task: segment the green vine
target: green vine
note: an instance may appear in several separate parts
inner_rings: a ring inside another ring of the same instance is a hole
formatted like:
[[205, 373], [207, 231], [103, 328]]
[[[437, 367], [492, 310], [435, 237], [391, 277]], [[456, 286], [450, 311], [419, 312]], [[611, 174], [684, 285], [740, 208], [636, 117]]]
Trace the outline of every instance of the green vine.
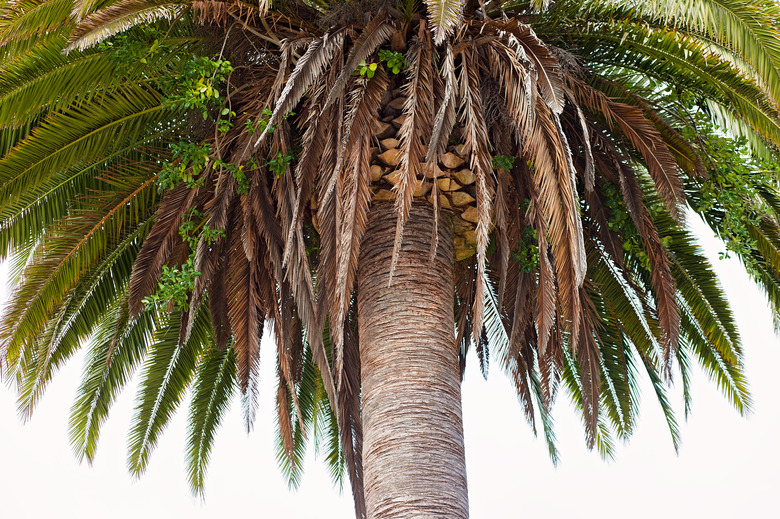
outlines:
[[180, 310], [185, 311], [189, 309], [189, 294], [193, 291], [195, 279], [202, 274], [195, 267], [195, 255], [198, 241], [202, 239], [210, 246], [218, 239], [226, 235], [223, 229], [212, 229], [205, 223], [204, 216], [201, 212], [194, 208], [184, 214], [182, 225], [179, 228], [179, 233], [183, 240], [188, 246], [190, 252], [186, 262], [179, 266], [163, 266], [160, 280], [155, 293], [142, 299], [147, 309], [157, 308], [165, 305], [172, 304]]
[[229, 61], [221, 59], [213, 60], [203, 56], [194, 57], [185, 63], [179, 75], [170, 77], [159, 82], [165, 98], [164, 103], [169, 107], [187, 110], [194, 109], [200, 111], [204, 120], [208, 120], [211, 108], [218, 106], [222, 101], [223, 96], [220, 90], [221, 86], [233, 71], [233, 67]]
[[[527, 225], [525, 228], [516, 248], [512, 252], [512, 256], [519, 264], [520, 271], [529, 273], [538, 269], [539, 263], [538, 233], [531, 225]], [[525, 199], [520, 204], [520, 212], [525, 214], [530, 204], [530, 199]]]
[[204, 185], [201, 174], [206, 167], [211, 153], [211, 146], [206, 143], [200, 143], [180, 142], [172, 146], [172, 162], [164, 163], [156, 181], [159, 192], [171, 189], [182, 182], [190, 189]]
[[267, 161], [264, 165], [274, 174], [277, 179], [284, 174], [294, 159], [294, 155], [290, 153], [284, 155], [280, 152], [277, 152], [276, 156]]

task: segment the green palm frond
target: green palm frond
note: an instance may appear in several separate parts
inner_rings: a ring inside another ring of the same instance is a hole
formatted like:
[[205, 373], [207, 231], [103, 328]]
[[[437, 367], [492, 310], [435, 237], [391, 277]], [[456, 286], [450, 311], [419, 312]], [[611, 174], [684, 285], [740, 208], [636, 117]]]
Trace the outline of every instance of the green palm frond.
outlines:
[[44, 231], [61, 219], [65, 218], [68, 210], [73, 207], [81, 194], [100, 191], [106, 187], [105, 183], [99, 176], [102, 169], [115, 167], [116, 161], [125, 156], [130, 162], [137, 162], [147, 158], [158, 161], [163, 161], [169, 156], [166, 152], [155, 147], [146, 147], [144, 142], [165, 145], [165, 141], [159, 141], [168, 131], [143, 135], [143, 141], [131, 141], [92, 164], [57, 173], [45, 182], [35, 188], [24, 192], [21, 197], [0, 210], [0, 259], [5, 259], [12, 247], [16, 254], [30, 254], [34, 246], [43, 235]]
[[131, 84], [120, 90], [63, 113], [53, 113], [24, 141], [0, 159], [0, 195], [3, 199], [0, 209], [43, 183], [55, 173], [82, 164], [98, 160], [132, 140], [143, 142], [141, 136], [150, 126], [161, 123], [169, 117], [168, 111], [164, 109], [157, 93], [145, 86]]
[[[657, 368], [646, 359], [642, 357], [641, 361], [651, 381], [656, 398], [660, 405], [669, 430], [675, 451], [679, 451], [680, 441], [680, 432], [673, 407], [668, 397], [667, 388], [662, 379], [658, 374]], [[683, 325], [686, 323], [683, 318]]]
[[33, 125], [29, 123], [18, 128], [11, 129], [5, 128], [0, 129], [0, 158], [4, 155], [14, 146], [28, 135], [32, 129]]
[[774, 146], [780, 143], [780, 119], [776, 108], [754, 81], [742, 74], [730, 64], [711, 52], [705, 44], [693, 36], [628, 20], [605, 20], [584, 26], [566, 25], [566, 30], [552, 29], [548, 36], [569, 38], [577, 47], [578, 53], [605, 75], [619, 77], [628, 71], [655, 79], [671, 90], [681, 91], [688, 90], [712, 102], [730, 107], [737, 119], [743, 121], [751, 130]]
[[727, 60], [732, 54], [736, 63], [742, 62], [751, 69], [746, 72], [764, 85], [776, 106], [780, 106], [780, 32], [776, 24], [780, 17], [780, 8], [775, 2], [747, 2], [740, 0], [639, 0], [630, 4], [644, 20], [665, 24], [678, 30], [694, 31], [701, 34], [719, 44], [718, 48]]
[[97, 88], [102, 89], [114, 83], [117, 62], [105, 53], [98, 52], [72, 53], [66, 57], [62, 52], [63, 45], [49, 44], [36, 47], [23, 61], [0, 64], [0, 127], [19, 126], [38, 116], [43, 109], [57, 110], [66, 105], [79, 96], [89, 96]]
[[87, 274], [92, 265], [99, 261], [121, 241], [127, 225], [131, 228], [147, 218], [156, 194], [155, 186], [147, 171], [142, 168], [140, 177], [128, 176], [124, 181], [123, 188], [113, 192], [108, 191], [102, 200], [98, 198], [93, 207], [89, 206], [68, 216], [41, 244], [40, 251], [36, 251], [36, 261], [26, 268], [24, 283], [17, 287], [12, 296], [13, 303], [6, 309], [2, 333], [4, 340], [4, 352], [10, 360], [17, 358], [48, 324], [51, 314], [83, 275]]
[[67, 32], [71, 26], [67, 22], [73, 4], [72, 0], [23, 0], [16, 2], [5, 2], [6, 8], [0, 12], [0, 50], [9, 44], [22, 43], [19, 47], [23, 49], [28, 49], [39, 40], [45, 41]]
[[108, 417], [111, 406], [140, 364], [144, 354], [151, 342], [156, 323], [151, 313], [144, 313], [132, 322], [123, 322], [121, 307], [117, 307], [114, 311], [106, 315], [90, 342], [87, 359], [75, 401], [70, 411], [69, 426], [69, 436], [72, 448], [79, 460], [86, 458], [91, 464], [95, 458], [101, 427]]
[[[55, 317], [49, 320], [45, 329], [28, 348], [32, 359], [23, 358], [19, 366], [19, 393], [18, 408], [23, 415], [30, 416], [37, 402], [41, 397], [55, 371], [71, 357], [102, 326], [112, 327], [117, 330], [125, 325], [127, 319], [126, 310], [116, 309], [117, 301], [124, 305], [124, 294], [134, 258], [137, 254], [140, 240], [148, 231], [151, 221], [147, 220], [125, 238], [71, 290], [60, 305]], [[124, 320], [117, 317], [112, 320], [110, 316], [124, 311]]]
[[206, 470], [214, 440], [215, 434], [237, 388], [236, 363], [235, 352], [231, 346], [222, 350], [212, 345], [206, 352], [196, 369], [197, 374], [193, 383], [191, 404], [189, 409], [186, 460], [190, 487], [194, 494], [203, 495], [204, 491]]
[[181, 317], [177, 314], [161, 316], [159, 324], [154, 333], [153, 343], [145, 360], [135, 410], [128, 437], [128, 448], [127, 465], [131, 473], [138, 477], [145, 471], [149, 458], [169, 420], [178, 407], [191, 384], [202, 353], [213, 341], [213, 334], [207, 312], [203, 309], [198, 309], [188, 342], [179, 345]]
[[[580, 411], [583, 424], [587, 428], [586, 423], [589, 419], [584, 409], [582, 378], [579, 365], [572, 353], [568, 348], [564, 347], [562, 350], [564, 360], [561, 371], [561, 378], [569, 396], [576, 409]], [[594, 435], [593, 440], [596, 448], [603, 459], [612, 459], [614, 456], [614, 439], [605, 417], [608, 413], [599, 412], [597, 426], [593, 431]]]

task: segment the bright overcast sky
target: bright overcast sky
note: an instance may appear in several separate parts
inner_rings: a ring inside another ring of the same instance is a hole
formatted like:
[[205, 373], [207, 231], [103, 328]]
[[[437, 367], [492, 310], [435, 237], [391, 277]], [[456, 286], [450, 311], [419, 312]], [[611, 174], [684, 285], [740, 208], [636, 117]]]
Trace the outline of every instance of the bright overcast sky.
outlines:
[[[674, 403], [681, 423], [682, 447], [676, 456], [666, 426], [651, 389], [645, 385], [639, 424], [630, 443], [618, 447], [615, 462], [605, 462], [586, 449], [580, 423], [563, 393], [554, 412], [562, 460], [556, 469], [550, 463], [543, 440], [533, 438], [506, 377], [494, 366], [486, 383], [472, 358], [463, 388], [471, 518], [597, 518], [754, 518], [777, 517], [777, 490], [780, 486], [780, 389], [776, 381], [780, 362], [780, 342], [773, 333], [771, 315], [758, 289], [754, 287], [735, 260], [714, 261], [739, 322], [746, 354], [746, 369], [754, 400], [753, 413], [746, 419], [734, 412], [700, 370], [694, 376], [692, 416], [683, 420], [681, 394], [676, 390]], [[0, 385], [0, 511], [7, 518], [79, 517], [84, 519], [182, 517], [195, 518], [243, 516], [337, 519], [354, 517], [348, 489], [341, 494], [332, 486], [322, 463], [313, 459], [308, 464], [300, 491], [289, 491], [275, 463], [273, 441], [273, 357], [265, 356], [262, 365], [263, 391], [255, 431], [248, 436], [243, 431], [239, 405], [233, 405], [218, 434], [207, 481], [205, 504], [190, 495], [183, 468], [186, 410], [182, 409], [161, 439], [144, 477], [134, 482], [125, 469], [125, 439], [132, 413], [134, 391], [124, 391], [103, 430], [95, 466], [79, 465], [67, 442], [67, 419], [83, 361], [80, 355], [55, 377], [32, 420], [23, 426], [17, 418], [12, 391]], [[720, 247], [713, 237], [703, 240], [710, 256], [716, 258]]]

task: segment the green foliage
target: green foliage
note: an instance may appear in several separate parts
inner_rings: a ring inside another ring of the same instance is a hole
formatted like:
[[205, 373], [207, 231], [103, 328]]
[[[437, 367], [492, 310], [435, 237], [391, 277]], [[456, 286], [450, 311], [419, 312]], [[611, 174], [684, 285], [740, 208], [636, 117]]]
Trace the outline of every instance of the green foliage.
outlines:
[[226, 107], [221, 110], [220, 115], [216, 122], [217, 129], [220, 136], [225, 136], [229, 130], [233, 128], [234, 124], [231, 120], [237, 114]]
[[[613, 184], [605, 182], [601, 187], [602, 193], [605, 195], [604, 204], [609, 210], [608, 227], [611, 231], [618, 233], [623, 237], [623, 249], [629, 259], [636, 260], [637, 264], [636, 267], [641, 268], [649, 273], [651, 267], [649, 258], [644, 249], [642, 237], [638, 232], [630, 215], [626, 207], [621, 193]], [[669, 240], [668, 237], [661, 240]]]
[[538, 238], [537, 231], [531, 226], [526, 226], [517, 248], [512, 253], [513, 258], [518, 261], [521, 272], [533, 272], [537, 270], [539, 266], [539, 259]]
[[167, 264], [162, 267], [162, 274], [155, 293], [145, 298], [144, 302], [148, 310], [171, 303], [181, 310], [189, 310], [189, 295], [194, 287], [195, 278], [202, 274], [195, 269], [195, 254], [198, 241], [202, 240], [209, 245], [213, 244], [216, 240], [225, 236], [225, 231], [221, 229], [212, 229], [203, 221], [203, 214], [196, 209], [192, 209], [186, 213], [182, 224], [179, 228], [179, 233], [183, 241], [188, 244], [190, 252], [189, 256], [185, 263], [180, 266], [169, 267]]
[[193, 290], [195, 278], [202, 274], [195, 269], [193, 258], [188, 258], [186, 262], [180, 266], [169, 267], [167, 264], [163, 266], [160, 280], [158, 284], [157, 291], [153, 294], [143, 299], [147, 309], [152, 309], [162, 304], [166, 304], [170, 302], [174, 303], [176, 307], [182, 310], [189, 310], [189, 293]]
[[267, 161], [265, 165], [277, 178], [283, 175], [294, 159], [294, 155], [290, 153], [284, 155], [280, 152], [277, 152], [276, 156]]
[[167, 54], [170, 50], [166, 42], [161, 42], [166, 32], [156, 24], [139, 25], [130, 33], [119, 33], [97, 45], [97, 50], [101, 51], [117, 64], [120, 73], [129, 73], [140, 64], [146, 66], [153, 57]]
[[492, 158], [492, 165], [494, 169], [511, 170], [513, 166], [515, 161], [515, 157], [511, 156], [497, 155]]
[[[719, 253], [721, 258], [728, 258], [733, 252], [741, 259], [749, 270], [753, 271], [757, 268], [756, 259], [751, 254], [758, 249], [758, 242], [751, 234], [751, 228], [759, 227], [762, 216], [770, 213], [770, 209], [758, 195], [758, 190], [770, 188], [771, 179], [776, 178], [780, 168], [776, 164], [751, 154], [745, 138], [730, 138], [726, 136], [701, 115], [697, 119], [698, 133], [706, 137], [701, 138], [707, 167], [707, 177], [696, 180], [697, 190], [694, 209], [699, 213], [717, 215], [717, 231], [725, 245], [727, 251]], [[694, 138], [693, 129], [687, 129], [684, 135], [689, 138]]]
[[207, 166], [212, 147], [207, 143], [198, 144], [184, 141], [172, 145], [172, 160], [162, 166], [157, 181], [159, 191], [169, 190], [174, 188], [177, 184], [183, 183], [189, 188], [199, 187], [204, 183], [200, 175]]
[[380, 49], [378, 52], [378, 56], [382, 62], [386, 62], [389, 71], [395, 74], [399, 74], [407, 65], [405, 57], [402, 53], [385, 49]]
[[361, 61], [356, 71], [359, 75], [365, 77], [368, 79], [372, 79], [378, 67], [378, 65], [376, 62], [372, 62], [368, 63], [365, 60]]
[[220, 90], [221, 86], [233, 71], [233, 68], [229, 61], [221, 59], [212, 60], [206, 57], [201, 56], [192, 58], [184, 64], [178, 76], [172, 76], [166, 80], [160, 81], [160, 86], [165, 96], [165, 101], [168, 106], [185, 110], [194, 109], [200, 111], [204, 120], [209, 119], [209, 109], [218, 105], [222, 102], [223, 94]]

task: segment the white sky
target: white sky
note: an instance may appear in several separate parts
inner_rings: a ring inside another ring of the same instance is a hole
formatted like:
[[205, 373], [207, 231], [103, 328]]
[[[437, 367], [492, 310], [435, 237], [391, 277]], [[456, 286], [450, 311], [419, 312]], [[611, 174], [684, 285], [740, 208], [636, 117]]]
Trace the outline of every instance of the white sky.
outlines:
[[[585, 448], [581, 425], [566, 399], [560, 397], [554, 414], [562, 459], [556, 470], [549, 461], [543, 439], [534, 439], [506, 377], [493, 367], [488, 382], [484, 382], [472, 358], [463, 388], [471, 517], [496, 519], [525, 517], [568, 518], [575, 514], [583, 518], [688, 518], [778, 517], [776, 493], [780, 483], [780, 392], [775, 381], [780, 359], [780, 345], [772, 329], [770, 313], [761, 295], [734, 260], [714, 261], [737, 317], [746, 351], [746, 368], [754, 399], [753, 415], [742, 419], [699, 370], [694, 378], [692, 416], [684, 423], [681, 396], [675, 391], [675, 404], [681, 424], [682, 448], [676, 456], [663, 418], [649, 386], [644, 387], [639, 424], [629, 445], [619, 445], [615, 462], [605, 462]], [[146, 475], [134, 482], [125, 469], [125, 439], [132, 413], [134, 391], [124, 391], [104, 429], [95, 466], [79, 465], [70, 450], [67, 438], [67, 416], [77, 386], [83, 358], [77, 357], [56, 376], [32, 420], [24, 426], [17, 420], [13, 393], [0, 386], [0, 509], [3, 517], [40, 518], [47, 517], [128, 518], [244, 516], [337, 519], [354, 517], [348, 488], [342, 495], [331, 485], [322, 462], [310, 460], [299, 492], [288, 491], [273, 456], [273, 359], [265, 356], [262, 373], [264, 387], [255, 431], [248, 436], [243, 431], [239, 405], [234, 404], [218, 434], [207, 481], [205, 504], [190, 495], [183, 466], [186, 410], [180, 410], [154, 452]], [[712, 258], [722, 249], [712, 237], [704, 241]]]

